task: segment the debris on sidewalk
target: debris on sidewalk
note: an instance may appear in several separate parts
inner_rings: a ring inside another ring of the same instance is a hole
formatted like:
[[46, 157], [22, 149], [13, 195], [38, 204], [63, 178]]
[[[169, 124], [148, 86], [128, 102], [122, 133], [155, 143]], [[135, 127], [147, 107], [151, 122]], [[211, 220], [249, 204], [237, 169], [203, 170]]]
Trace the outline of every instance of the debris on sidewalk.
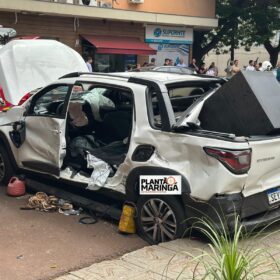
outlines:
[[42, 192], [37, 192], [36, 194], [30, 197], [26, 206], [20, 208], [23, 210], [31, 210], [33, 209], [38, 211], [47, 212], [53, 212], [57, 211], [60, 213], [67, 215], [79, 215], [83, 209], [81, 207], [77, 210], [75, 210], [72, 203], [63, 199], [60, 199], [52, 195], [48, 196], [46, 193]]
[[72, 215], [80, 215], [80, 214], [83, 210], [82, 208], [76, 209], [78, 210], [72, 209], [68, 209], [64, 211], [60, 208], [59, 208], [58, 212], [67, 216]]

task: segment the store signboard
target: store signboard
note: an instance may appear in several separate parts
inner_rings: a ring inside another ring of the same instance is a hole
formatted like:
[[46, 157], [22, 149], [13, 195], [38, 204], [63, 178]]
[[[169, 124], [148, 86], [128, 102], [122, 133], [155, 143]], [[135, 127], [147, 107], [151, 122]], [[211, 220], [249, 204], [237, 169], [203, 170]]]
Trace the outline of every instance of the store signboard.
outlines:
[[145, 42], [150, 43], [174, 44], [192, 44], [193, 42], [193, 29], [184, 27], [172, 26], [151, 25], [147, 25], [146, 27]]
[[188, 65], [189, 57], [189, 45], [183, 44], [150, 44], [149, 46], [157, 51], [156, 55], [149, 56], [149, 62], [153, 58], [157, 59], [156, 60], [156, 64], [157, 66], [161, 66], [163, 65], [166, 58], [173, 60], [175, 64], [179, 63], [179, 59], [183, 59], [184, 63]]

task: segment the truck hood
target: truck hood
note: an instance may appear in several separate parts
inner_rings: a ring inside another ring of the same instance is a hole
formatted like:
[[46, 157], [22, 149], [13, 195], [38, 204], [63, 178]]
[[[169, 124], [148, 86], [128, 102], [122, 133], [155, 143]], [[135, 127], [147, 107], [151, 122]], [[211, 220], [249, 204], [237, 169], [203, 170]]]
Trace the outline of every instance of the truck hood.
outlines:
[[24, 95], [35, 89], [46, 86], [46, 85], [71, 72], [88, 72], [86, 65], [81, 56], [75, 51], [69, 47], [61, 43], [54, 40], [15, 40], [10, 42], [0, 49], [0, 84], [2, 87], [7, 101], [15, 105], [19, 102]]

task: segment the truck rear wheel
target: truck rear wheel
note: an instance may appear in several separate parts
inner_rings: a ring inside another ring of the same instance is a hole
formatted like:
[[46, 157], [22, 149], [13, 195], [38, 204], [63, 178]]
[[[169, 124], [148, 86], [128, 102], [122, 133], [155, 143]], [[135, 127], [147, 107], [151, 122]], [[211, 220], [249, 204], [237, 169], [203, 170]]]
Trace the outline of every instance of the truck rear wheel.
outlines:
[[137, 214], [136, 221], [138, 233], [142, 238], [151, 244], [156, 244], [176, 239], [178, 238], [182, 238], [186, 230], [186, 220], [183, 208], [177, 198], [172, 196], [140, 196], [140, 197], [137, 203]]

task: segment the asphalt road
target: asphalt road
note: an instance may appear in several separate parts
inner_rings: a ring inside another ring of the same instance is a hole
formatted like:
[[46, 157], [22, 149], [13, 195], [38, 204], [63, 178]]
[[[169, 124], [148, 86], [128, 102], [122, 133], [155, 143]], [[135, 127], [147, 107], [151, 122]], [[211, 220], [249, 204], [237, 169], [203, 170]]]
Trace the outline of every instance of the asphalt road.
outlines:
[[91, 225], [87, 225], [79, 224], [78, 220], [82, 216], [67, 216], [57, 213], [45, 213], [32, 210], [20, 210], [20, 207], [25, 205], [27, 201], [27, 197], [19, 198], [21, 199], [8, 197], [5, 193], [6, 189], [0, 186], [0, 280], [24, 280], [51, 279], [68, 271], [78, 269], [99, 261], [112, 258], [142, 247], [148, 245], [136, 235], [123, 235], [118, 233], [117, 225], [109, 221], [100, 220], [97, 224]]

